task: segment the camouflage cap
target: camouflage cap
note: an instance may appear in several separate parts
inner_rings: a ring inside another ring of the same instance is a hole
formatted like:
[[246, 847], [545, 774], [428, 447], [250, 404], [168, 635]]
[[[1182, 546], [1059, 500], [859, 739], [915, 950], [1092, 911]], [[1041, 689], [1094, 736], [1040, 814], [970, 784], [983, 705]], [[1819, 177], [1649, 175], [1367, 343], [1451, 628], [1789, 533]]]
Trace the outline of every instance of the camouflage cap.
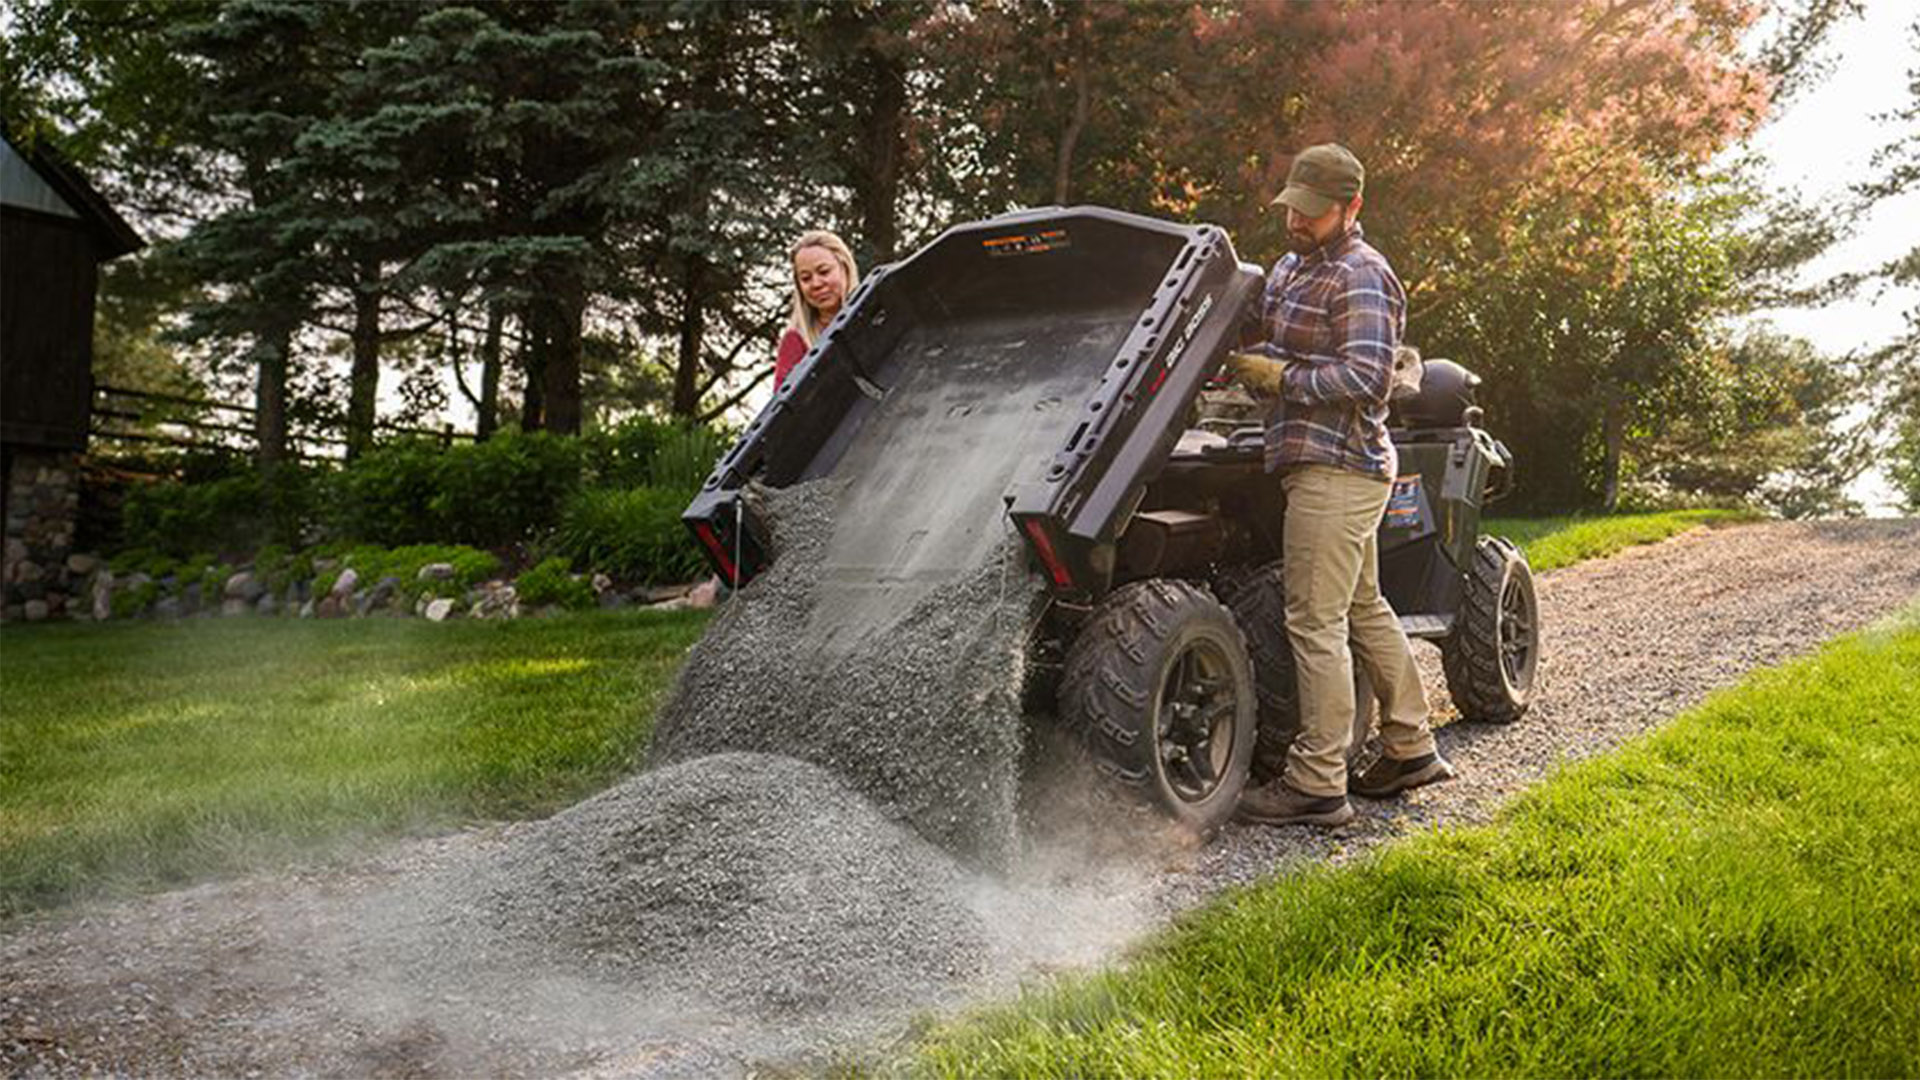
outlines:
[[1309, 218], [1320, 218], [1336, 206], [1345, 205], [1362, 192], [1364, 185], [1364, 168], [1356, 157], [1342, 145], [1328, 143], [1307, 148], [1293, 158], [1285, 187], [1271, 205], [1288, 207]]

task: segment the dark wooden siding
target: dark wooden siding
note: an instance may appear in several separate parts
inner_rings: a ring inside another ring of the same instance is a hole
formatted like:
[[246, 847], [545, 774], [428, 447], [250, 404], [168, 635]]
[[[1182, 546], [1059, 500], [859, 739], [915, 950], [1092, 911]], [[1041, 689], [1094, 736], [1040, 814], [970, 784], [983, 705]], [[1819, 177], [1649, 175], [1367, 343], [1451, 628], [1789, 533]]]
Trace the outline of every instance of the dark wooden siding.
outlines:
[[93, 321], [97, 281], [95, 248], [82, 222], [0, 207], [0, 442], [63, 449], [84, 449], [89, 423]]

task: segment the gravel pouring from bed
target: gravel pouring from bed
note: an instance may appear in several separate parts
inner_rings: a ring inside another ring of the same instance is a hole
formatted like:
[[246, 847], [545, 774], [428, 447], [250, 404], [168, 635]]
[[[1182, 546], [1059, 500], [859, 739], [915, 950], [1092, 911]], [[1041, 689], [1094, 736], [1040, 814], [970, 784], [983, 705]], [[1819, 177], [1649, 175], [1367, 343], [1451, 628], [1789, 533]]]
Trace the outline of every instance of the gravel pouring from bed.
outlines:
[[[738, 1075], [766, 1062], [819, 1061], [862, 1039], [898, 1033], [915, 1001], [941, 1006], [963, 995], [997, 991], [1037, 971], [1096, 962], [1120, 943], [1223, 888], [1310, 860], [1344, 858], [1413, 827], [1484, 819], [1502, 800], [1568, 760], [1606, 751], [1755, 668], [1779, 662], [1882, 616], [1920, 593], [1920, 521], [1760, 524], [1699, 532], [1546, 576], [1539, 590], [1546, 638], [1535, 711], [1508, 729], [1446, 723], [1438, 737], [1463, 777], [1392, 802], [1360, 802], [1360, 824], [1340, 833], [1233, 827], [1177, 865], [1020, 862], [1009, 885], [982, 880], [863, 800], [859, 786], [833, 771], [777, 758], [732, 753], [660, 769], [551, 819], [398, 846], [358, 869], [274, 875], [51, 915], [7, 928], [0, 951], [0, 1064], [8, 1073], [186, 1075], [292, 1074], [545, 1075], [584, 1069], [594, 1075]], [[700, 915], [725, 934], [687, 936], [686, 967], [661, 973], [666, 941], [608, 945], [591, 927], [632, 923], [672, 937]], [[741, 880], [742, 867], [765, 864], [767, 879]], [[834, 861], [851, 848], [863, 852], [851, 866]], [[1437, 686], [1432, 649], [1419, 650]]]

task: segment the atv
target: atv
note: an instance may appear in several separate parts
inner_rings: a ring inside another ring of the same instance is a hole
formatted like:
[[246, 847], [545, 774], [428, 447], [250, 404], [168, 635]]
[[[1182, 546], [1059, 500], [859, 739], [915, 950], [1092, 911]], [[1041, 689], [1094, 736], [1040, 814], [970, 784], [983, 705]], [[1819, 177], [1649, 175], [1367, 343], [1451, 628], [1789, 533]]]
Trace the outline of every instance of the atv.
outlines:
[[[1261, 426], [1197, 416], [1262, 291], [1261, 269], [1239, 261], [1225, 232], [1093, 207], [1028, 211], [954, 227], [908, 259], [873, 271], [709, 477], [683, 517], [720, 577], [738, 586], [769, 564], [768, 535], [742, 492], [750, 480], [777, 488], [830, 475], [845, 460], [863, 461], [859, 554], [833, 573], [851, 591], [870, 581], [932, 580], [973, 568], [1006, 530], [1016, 532], [1051, 598], [1031, 637], [1028, 669], [1034, 713], [1050, 711], [1071, 728], [1111, 783], [1199, 833], [1228, 819], [1246, 784], [1276, 774], [1300, 725], [1293, 658], [1284, 627], [1281, 485], [1263, 470]], [[1390, 425], [1400, 464], [1379, 534], [1380, 586], [1409, 636], [1438, 645], [1452, 701], [1465, 720], [1511, 724], [1528, 710], [1539, 653], [1538, 609], [1529, 565], [1515, 544], [1479, 533], [1482, 508], [1511, 487], [1512, 455], [1482, 427], [1474, 374], [1448, 361], [1425, 361], [1417, 390], [1392, 403]], [[1349, 761], [1362, 754], [1375, 710], [1362, 676]]]

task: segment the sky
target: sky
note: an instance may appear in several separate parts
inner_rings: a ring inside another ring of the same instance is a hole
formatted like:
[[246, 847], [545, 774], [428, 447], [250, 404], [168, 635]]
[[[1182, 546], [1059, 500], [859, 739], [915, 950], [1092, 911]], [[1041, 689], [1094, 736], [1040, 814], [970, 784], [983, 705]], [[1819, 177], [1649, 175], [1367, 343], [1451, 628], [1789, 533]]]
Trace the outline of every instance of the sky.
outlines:
[[[1751, 146], [1765, 158], [1773, 180], [1782, 188], [1796, 189], [1814, 203], [1845, 201], [1848, 185], [1868, 175], [1873, 152], [1898, 135], [1891, 121], [1875, 118], [1906, 103], [1908, 72], [1920, 64], [1920, 52], [1909, 30], [1920, 10], [1911, 0], [1869, 0], [1864, 16], [1836, 29], [1828, 48], [1836, 63], [1827, 79], [1805, 91], [1755, 137]], [[1821, 308], [1774, 311], [1762, 317], [1780, 330], [1807, 339], [1831, 355], [1883, 345], [1903, 330], [1905, 313], [1920, 305], [1920, 289], [1909, 288], [1878, 295], [1869, 294]], [[1852, 236], [1806, 269], [1804, 280], [1809, 284], [1835, 274], [1877, 267], [1920, 244], [1920, 193], [1919, 189], [1880, 203]], [[1893, 495], [1883, 476], [1871, 472], [1849, 491], [1873, 512], [1890, 513]]]

